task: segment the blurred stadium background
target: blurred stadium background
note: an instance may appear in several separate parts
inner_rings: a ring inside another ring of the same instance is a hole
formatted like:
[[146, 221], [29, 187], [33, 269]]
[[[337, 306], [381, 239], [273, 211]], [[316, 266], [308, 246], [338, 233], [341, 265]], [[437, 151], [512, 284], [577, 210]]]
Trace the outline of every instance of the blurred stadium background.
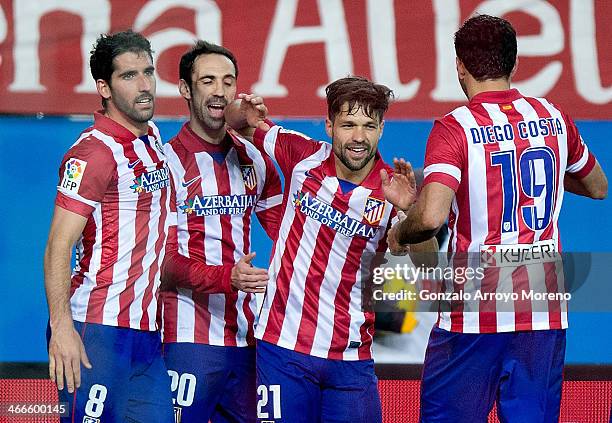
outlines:
[[[388, 114], [380, 151], [387, 160], [399, 155], [422, 167], [426, 139], [434, 118], [443, 115], [465, 100], [455, 77], [452, 35], [462, 21], [475, 12], [503, 15], [513, 23], [519, 35], [519, 68], [513, 84], [527, 95], [545, 96], [572, 114], [586, 142], [610, 176], [612, 159], [612, 51], [606, 47], [611, 37], [612, 2], [590, 0], [527, 1], [423, 0], [252, 0], [248, 2], [196, 0], [84, 0], [0, 0], [0, 182], [5, 200], [1, 214], [0, 263], [0, 379], [0, 401], [44, 399], [53, 394], [47, 381], [37, 380], [45, 375], [47, 312], [43, 286], [42, 257], [53, 206], [59, 164], [63, 154], [91, 120], [91, 113], [101, 106], [87, 66], [89, 50], [99, 33], [133, 28], [151, 39], [155, 51], [158, 77], [156, 121], [165, 140], [175, 135], [188, 111], [176, 88], [179, 57], [197, 37], [226, 45], [237, 55], [240, 69], [239, 91], [259, 93], [265, 97], [271, 113], [282, 125], [305, 133], [314, 138], [325, 139], [323, 119], [326, 111], [321, 89], [330, 81], [348, 74], [360, 74], [390, 86], [398, 95]], [[608, 411], [612, 400], [612, 313], [596, 310], [570, 314], [566, 360], [570, 366], [566, 374], [562, 421], [599, 422]], [[431, 322], [417, 316], [413, 331], [404, 338], [377, 345], [381, 390], [387, 422], [413, 421], [418, 401], [419, 366], [407, 346], [423, 342]], [[595, 202], [567, 194], [560, 222], [565, 251], [610, 252], [612, 199]], [[253, 245], [261, 267], [266, 265], [270, 244], [259, 226], [254, 233]]]

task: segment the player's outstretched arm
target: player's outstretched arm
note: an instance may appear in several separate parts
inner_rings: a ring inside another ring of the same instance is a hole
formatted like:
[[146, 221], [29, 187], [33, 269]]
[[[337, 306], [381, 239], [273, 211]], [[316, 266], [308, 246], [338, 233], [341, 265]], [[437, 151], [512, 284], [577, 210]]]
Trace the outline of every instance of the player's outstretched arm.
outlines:
[[409, 244], [409, 255], [413, 264], [418, 267], [434, 268], [438, 263], [438, 255], [439, 247], [438, 242], [435, 236], [432, 236], [431, 238], [423, 242], [415, 244]]
[[600, 164], [597, 161], [593, 168], [586, 176], [579, 178], [570, 173], [565, 173], [564, 183], [564, 187], [566, 191], [579, 195], [595, 199], [604, 199], [607, 197], [608, 189], [608, 183], [607, 178]]
[[267, 108], [262, 97], [251, 94], [240, 93], [237, 98], [225, 108], [224, 114], [226, 122], [231, 128], [237, 131], [244, 137], [251, 139], [254, 131], [258, 127], [266, 131], [271, 127], [265, 122], [268, 112]]
[[268, 273], [266, 269], [259, 268], [252, 266], [251, 262], [257, 253], [251, 252], [240, 259], [232, 269], [231, 276], [232, 286], [236, 289], [249, 293], [264, 293], [268, 280]]
[[245, 272], [240, 271], [243, 267], [243, 263], [247, 263], [250, 268], [248, 256], [243, 257], [236, 265], [210, 265], [193, 258], [183, 256], [178, 250], [176, 226], [170, 226], [164, 259], [162, 266], [161, 277], [162, 283], [160, 289], [166, 291], [176, 288], [186, 288], [201, 294], [230, 293], [240, 289], [246, 292], [263, 292], [263, 290], [251, 290], [255, 288], [265, 288], [267, 280], [267, 271], [250, 267], [255, 270], [254, 275], [259, 276], [265, 273], [265, 277], [251, 278], [252, 271], [246, 268]]
[[436, 253], [439, 251], [439, 246], [435, 236], [423, 242], [412, 244], [399, 244], [397, 237], [397, 232], [400, 226], [399, 222], [405, 220], [407, 216], [403, 211], [397, 211], [399, 220], [389, 231], [387, 235], [387, 241], [389, 249], [392, 255], [402, 256], [409, 254], [412, 262], [417, 266], [431, 267], [435, 267], [438, 261]]
[[437, 182], [433, 182], [426, 185], [422, 190], [417, 201], [407, 213], [406, 218], [396, 224], [397, 228], [393, 232], [397, 242], [402, 245], [420, 243], [428, 240], [435, 236], [437, 232], [447, 219], [451, 204], [455, 194], [453, 190], [445, 185]]
[[209, 265], [193, 258], [184, 256], [178, 252], [177, 227], [173, 225], [169, 227], [169, 231], [166, 246], [166, 250], [161, 269], [161, 283], [160, 290], [165, 291], [171, 290], [177, 288], [186, 288], [202, 294], [227, 293], [232, 293], [231, 278], [230, 278], [232, 265]]
[[86, 368], [92, 368], [81, 339], [74, 327], [70, 306], [70, 262], [72, 249], [84, 228], [88, 218], [56, 206], [44, 257], [44, 264], [45, 286], [49, 310], [51, 333], [49, 344], [49, 372], [50, 378], [57, 386], [59, 390], [63, 390], [65, 381], [68, 392], [72, 393], [81, 384], [80, 369], [81, 362]]

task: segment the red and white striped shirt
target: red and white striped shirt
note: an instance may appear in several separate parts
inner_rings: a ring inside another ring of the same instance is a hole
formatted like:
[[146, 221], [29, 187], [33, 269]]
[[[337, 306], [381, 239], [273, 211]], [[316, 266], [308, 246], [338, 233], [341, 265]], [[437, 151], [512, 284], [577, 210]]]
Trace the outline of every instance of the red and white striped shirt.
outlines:
[[392, 206], [384, 199], [379, 171], [388, 167], [377, 154], [375, 166], [363, 182], [348, 192], [343, 192], [336, 174], [334, 153], [329, 143], [312, 141], [306, 136], [274, 125], [269, 131], [255, 130], [254, 143], [277, 162], [285, 178], [281, 223], [269, 272], [270, 279], [256, 330], [257, 338], [291, 350], [323, 358], [349, 360], [370, 359], [372, 339], [374, 331], [374, 313], [362, 311], [362, 274], [369, 268], [373, 253], [386, 251], [386, 233], [395, 214]]
[[[572, 120], [557, 107], [545, 99], [524, 97], [516, 89], [506, 91], [486, 92], [474, 96], [467, 106], [459, 107], [435, 123], [427, 144], [423, 184], [435, 182], [444, 184], [456, 192], [449, 216], [450, 241], [449, 251], [474, 254], [461, 260], [481, 261], [471, 266], [487, 265], [485, 277], [473, 282], [472, 291], [516, 293], [519, 299], [512, 301], [496, 301], [491, 295], [484, 301], [469, 301], [469, 311], [463, 301], [453, 301], [450, 310], [441, 311], [438, 324], [443, 329], [458, 332], [482, 333], [567, 328], [567, 309], [564, 301], [534, 301], [522, 293], [533, 291], [553, 293], [563, 292], [563, 274], [560, 260], [543, 263], [534, 258], [548, 251], [561, 251], [558, 220], [564, 193], [564, 176], [567, 171], [579, 177], [587, 175], [595, 166], [595, 159], [589, 152]], [[467, 288], [452, 283], [445, 288], [456, 292]], [[509, 257], [520, 258], [516, 266]]]
[[160, 279], [160, 266], [169, 225], [170, 195], [170, 178], [157, 128], [150, 121], [148, 135], [139, 138], [111, 119], [96, 112], [94, 125], [83, 132], [64, 157], [60, 170], [56, 205], [88, 218], [86, 225], [76, 247], [77, 261], [71, 280], [71, 305], [73, 320], [145, 330], [156, 330], [157, 293]]
[[[231, 289], [229, 272], [239, 259], [250, 252], [251, 217], [254, 211], [270, 238], [276, 235], [280, 218], [281, 188], [279, 176], [271, 160], [259, 152], [251, 143], [236, 135], [228, 133], [220, 145], [211, 144], [198, 137], [186, 123], [177, 136], [164, 146], [176, 191], [177, 213], [178, 256], [169, 254], [168, 259], [186, 257], [207, 265], [223, 267], [218, 280], [212, 281], [218, 288], [208, 290], [216, 293], [201, 293], [194, 289], [181, 288], [162, 292], [163, 343], [188, 342], [222, 346], [241, 346], [254, 345], [253, 327], [256, 313], [256, 299], [254, 295]], [[190, 270], [185, 266], [185, 273]], [[181, 269], [174, 269], [174, 274]]]

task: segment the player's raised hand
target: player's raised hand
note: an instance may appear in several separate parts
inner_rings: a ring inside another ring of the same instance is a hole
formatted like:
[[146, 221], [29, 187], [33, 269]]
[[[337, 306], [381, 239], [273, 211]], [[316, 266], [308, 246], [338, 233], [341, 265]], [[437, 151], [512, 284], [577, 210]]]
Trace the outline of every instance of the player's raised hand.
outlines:
[[240, 259], [232, 269], [231, 274], [231, 282], [233, 287], [247, 293], [264, 293], [268, 280], [268, 273], [266, 269], [263, 269], [252, 266], [251, 262], [257, 253], [251, 252]]
[[49, 372], [50, 378], [57, 386], [58, 390], [63, 390], [65, 381], [68, 392], [71, 393], [81, 385], [81, 374], [80, 367], [81, 363], [88, 369], [92, 368], [88, 358], [82, 341], [78, 333], [73, 326], [52, 330], [49, 345]]
[[417, 194], [416, 179], [411, 164], [407, 162], [402, 158], [400, 159], [394, 158], [394, 171], [391, 179], [385, 170], [380, 171], [382, 182], [382, 186], [385, 197], [392, 205], [401, 210], [407, 210], [413, 204], [416, 199]]
[[[250, 127], [255, 128], [262, 125], [268, 126], [264, 121], [267, 116], [268, 112], [267, 108], [262, 97], [252, 94], [239, 93], [238, 97], [241, 101], [240, 108], [241, 113]], [[262, 129], [269, 129], [269, 127]]]

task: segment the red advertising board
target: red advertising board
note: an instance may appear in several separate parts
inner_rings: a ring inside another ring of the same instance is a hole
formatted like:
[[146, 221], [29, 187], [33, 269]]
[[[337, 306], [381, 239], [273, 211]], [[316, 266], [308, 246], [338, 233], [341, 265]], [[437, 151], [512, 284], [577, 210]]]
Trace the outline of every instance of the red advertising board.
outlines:
[[612, 35], [609, 19], [612, 14], [612, 2], [591, 0], [522, 1], [430, 0], [415, 1], [383, 0], [229, 0], [216, 2], [208, 0], [19, 0], [0, 0], [0, 113], [89, 113], [101, 104], [87, 66], [89, 51], [98, 34], [132, 28], [143, 33], [152, 41], [158, 74], [156, 115], [186, 115], [187, 109], [176, 88], [179, 58], [195, 39], [200, 38], [223, 44], [237, 54], [240, 70], [239, 91], [263, 94], [273, 116], [323, 116], [325, 111], [322, 89], [330, 81], [348, 74], [364, 75], [393, 88], [398, 98], [387, 116], [395, 118], [431, 118], [446, 113], [465, 100], [456, 79], [452, 37], [461, 22], [474, 13], [487, 13], [506, 17], [514, 24], [519, 37], [519, 67], [512, 83], [525, 94], [547, 97], [580, 119], [609, 119], [612, 115], [612, 51], [606, 47]]
[[[58, 422], [59, 418], [33, 412], [37, 409], [52, 409], [57, 403], [57, 391], [49, 379], [0, 379], [0, 396], [3, 400], [0, 404], [0, 423], [9, 423], [13, 422], [26, 423], [51, 423]], [[603, 423], [607, 421], [610, 410], [610, 402], [612, 398], [612, 382], [606, 380], [596, 381], [564, 381], [559, 423]], [[378, 385], [382, 406], [384, 423], [416, 423], [419, 419], [419, 396], [420, 382], [416, 380], [380, 380]], [[499, 422], [496, 408], [494, 408], [487, 419], [488, 423], [495, 423]], [[11, 414], [7, 410], [14, 410]], [[27, 412], [28, 408], [33, 411]]]

